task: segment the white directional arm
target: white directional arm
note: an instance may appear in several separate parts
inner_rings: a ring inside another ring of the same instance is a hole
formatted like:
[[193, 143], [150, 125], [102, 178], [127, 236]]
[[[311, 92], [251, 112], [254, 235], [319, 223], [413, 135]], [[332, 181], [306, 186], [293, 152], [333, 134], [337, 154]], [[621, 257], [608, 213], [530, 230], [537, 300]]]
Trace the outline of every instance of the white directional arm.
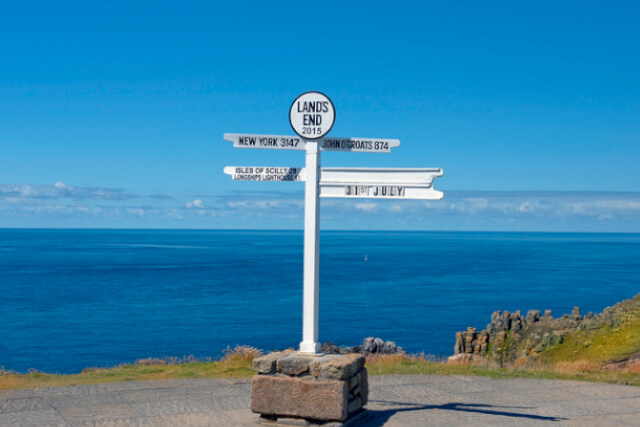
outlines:
[[387, 168], [323, 168], [320, 181], [320, 197], [375, 198], [388, 198], [434, 200], [442, 199], [443, 193], [434, 189], [432, 185], [434, 179], [443, 175], [443, 170], [438, 168], [407, 169]]
[[224, 168], [224, 173], [230, 175], [233, 180], [244, 181], [284, 181], [305, 181], [306, 173], [305, 168], [299, 167], [282, 167], [260, 166], [228, 166]]
[[237, 134], [230, 133], [224, 133], [224, 139], [234, 143], [234, 148], [248, 148], [269, 149], [292, 150], [306, 150], [306, 142], [298, 136], [272, 135]]

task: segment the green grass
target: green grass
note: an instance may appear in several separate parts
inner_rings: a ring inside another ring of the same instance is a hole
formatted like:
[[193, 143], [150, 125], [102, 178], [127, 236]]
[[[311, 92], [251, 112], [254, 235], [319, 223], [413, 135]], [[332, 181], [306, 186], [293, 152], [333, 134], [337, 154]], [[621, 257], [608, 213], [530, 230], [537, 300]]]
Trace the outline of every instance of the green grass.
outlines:
[[566, 334], [562, 344], [556, 346], [543, 353], [541, 360], [550, 363], [573, 361], [585, 361], [602, 364], [626, 359], [640, 352], [640, 309], [632, 305], [629, 310], [612, 325], [606, 325], [593, 330], [585, 330]]
[[88, 368], [77, 374], [63, 375], [32, 372], [25, 374], [19, 374], [5, 371], [0, 369], [0, 390], [8, 389], [47, 387], [127, 381], [140, 381], [187, 378], [246, 378], [254, 375], [251, 365], [252, 359], [261, 354], [258, 350], [248, 347], [239, 346], [230, 351], [219, 361], [192, 361], [192, 357], [184, 361], [173, 359], [166, 360], [156, 359], [143, 359], [134, 364], [128, 364], [110, 368]]
[[139, 381], [184, 378], [234, 378], [249, 377], [253, 374], [250, 360], [223, 360], [215, 362], [197, 362], [149, 367], [141, 365], [122, 365], [117, 367], [100, 369], [85, 369], [80, 374], [63, 375], [40, 373], [17, 374], [9, 372], [0, 372], [0, 390], [6, 389], [45, 387], [90, 384], [125, 381]]
[[[0, 389], [35, 388], [126, 381], [139, 381], [190, 378], [250, 378], [253, 374], [251, 363], [254, 356], [245, 354], [231, 354], [219, 361], [149, 365], [142, 363], [103, 369], [86, 369], [82, 373], [70, 375], [60, 375], [40, 373], [17, 374], [0, 371]], [[640, 386], [640, 373], [618, 372], [604, 372], [588, 369], [503, 369], [464, 365], [450, 365], [445, 363], [429, 361], [421, 357], [395, 356], [378, 356], [368, 358], [366, 367], [371, 375], [399, 375], [410, 374], [433, 375], [469, 375], [486, 376], [497, 379], [512, 378], [563, 379], [619, 383]]]
[[496, 379], [515, 378], [560, 379], [615, 383], [640, 386], [640, 372], [618, 371], [603, 371], [597, 366], [571, 365], [547, 366], [539, 365], [535, 367], [505, 368], [497, 368], [464, 364], [453, 365], [440, 362], [432, 362], [419, 357], [395, 356], [379, 356], [367, 358], [367, 371], [372, 375], [420, 374], [425, 375], [463, 375], [486, 376]]

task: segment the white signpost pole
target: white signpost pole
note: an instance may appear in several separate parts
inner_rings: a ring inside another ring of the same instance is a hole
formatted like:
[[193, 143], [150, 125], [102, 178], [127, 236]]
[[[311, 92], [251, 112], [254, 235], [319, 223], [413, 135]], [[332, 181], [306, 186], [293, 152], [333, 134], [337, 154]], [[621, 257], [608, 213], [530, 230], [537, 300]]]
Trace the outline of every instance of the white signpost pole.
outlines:
[[366, 152], [389, 153], [391, 148], [400, 146], [400, 141], [395, 139], [351, 138], [324, 138], [332, 128], [335, 121], [335, 109], [330, 99], [320, 92], [305, 92], [293, 101], [289, 114], [290, 124], [298, 136], [238, 134], [224, 134], [224, 139], [233, 142], [235, 148], [252, 148], [306, 151], [306, 168], [292, 167], [229, 166], [224, 168], [225, 173], [240, 181], [305, 181], [303, 285], [303, 334], [299, 352], [315, 354], [321, 352], [318, 338], [319, 300], [319, 255], [320, 197], [377, 198], [435, 200], [443, 198], [443, 193], [434, 189], [432, 183], [435, 178], [443, 175], [442, 169], [436, 168], [407, 169], [387, 168], [321, 168], [321, 151]]
[[319, 188], [321, 156], [318, 141], [330, 131], [335, 121], [335, 109], [330, 99], [325, 95], [319, 92], [306, 92], [295, 99], [290, 108], [289, 117], [292, 128], [298, 135], [306, 140], [306, 162], [304, 240], [303, 307], [303, 336], [300, 345], [300, 352], [316, 354], [320, 352], [320, 344], [318, 340], [319, 300], [319, 233], [320, 217]]
[[318, 340], [319, 300], [319, 233], [320, 221], [319, 178], [321, 162], [321, 156], [317, 142], [307, 141], [306, 148], [306, 166], [304, 228], [304, 248], [303, 299], [303, 338], [300, 344], [300, 352], [307, 353], [320, 353], [320, 344]]

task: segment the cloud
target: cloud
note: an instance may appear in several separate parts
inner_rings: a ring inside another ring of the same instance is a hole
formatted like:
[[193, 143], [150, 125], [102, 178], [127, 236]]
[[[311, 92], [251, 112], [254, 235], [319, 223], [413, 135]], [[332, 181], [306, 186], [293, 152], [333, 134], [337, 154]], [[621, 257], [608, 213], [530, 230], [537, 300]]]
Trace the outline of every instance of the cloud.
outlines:
[[204, 209], [205, 207], [202, 200], [200, 199], [196, 199], [191, 202], [187, 202], [186, 204], [186, 208], [189, 209], [197, 208], [200, 209]]
[[[445, 199], [428, 201], [412, 200], [374, 200], [323, 199], [322, 204], [323, 223], [332, 228], [375, 228], [463, 230], [582, 231], [623, 231], [640, 232], [640, 192], [548, 192], [524, 191], [520, 192], [478, 191], [445, 191]], [[355, 212], [376, 212], [375, 218], [367, 219]]]
[[15, 202], [27, 203], [31, 200], [38, 199], [60, 199], [89, 200], [126, 200], [135, 198], [138, 196], [126, 193], [121, 189], [117, 189], [101, 187], [77, 187], [69, 186], [61, 182], [57, 182], [52, 185], [37, 185], [15, 184], [0, 184], [0, 198], [11, 200]]
[[[374, 212], [392, 220], [405, 221], [410, 225], [438, 221], [443, 224], [464, 222], [468, 224], [537, 224], [542, 227], [550, 221], [590, 221], [594, 224], [606, 221], [627, 220], [635, 221], [640, 224], [640, 193], [606, 192], [560, 192], [512, 191], [508, 192], [492, 191], [447, 191], [443, 200], [404, 200], [328, 198], [321, 201], [323, 219], [341, 221], [352, 212]], [[304, 193], [256, 192], [241, 192], [216, 197], [210, 209], [217, 209], [217, 215], [232, 215], [242, 217], [278, 218], [282, 219], [302, 215], [304, 207]]]
[[[640, 192], [557, 192], [445, 191], [444, 200], [423, 201], [419, 200], [323, 198], [321, 202], [321, 215], [323, 228], [344, 229], [396, 229], [451, 230], [455, 229], [565, 231], [640, 231]], [[96, 187], [76, 187], [59, 182], [52, 185], [0, 184], [0, 226], [41, 226], [45, 224], [80, 224], [99, 227], [103, 224], [182, 227], [191, 226], [218, 228], [303, 228], [304, 193], [300, 191], [292, 192], [235, 192], [219, 196], [194, 196], [174, 202], [168, 197], [138, 197], [119, 189]], [[135, 203], [136, 197], [146, 203]]]
[[148, 196], [149, 198], [159, 200], [172, 200], [175, 198], [171, 196], [163, 194], [152, 194]]
[[[596, 218], [606, 215], [612, 218], [619, 217], [640, 218], [640, 193], [628, 192], [525, 192], [490, 192], [450, 191], [445, 193], [445, 199], [436, 201], [426, 201], [417, 203], [409, 201], [403, 202], [403, 211], [417, 212], [423, 210], [429, 211], [431, 215], [437, 213], [464, 217], [487, 216], [497, 217], [502, 216], [516, 217], [563, 218], [577, 217], [582, 218]], [[391, 212], [397, 211], [392, 204], [388, 209]]]
[[356, 203], [355, 208], [362, 211], [369, 212], [375, 211], [378, 207], [379, 206], [375, 203]]
[[304, 207], [304, 193], [300, 192], [290, 193], [271, 191], [273, 192], [240, 192], [217, 197], [217, 202], [221, 209], [232, 211], [237, 211], [241, 210], [243, 214], [251, 215], [251, 210], [263, 211], [263, 215], [265, 211], [274, 212], [280, 212], [288, 217], [292, 214], [301, 213]]

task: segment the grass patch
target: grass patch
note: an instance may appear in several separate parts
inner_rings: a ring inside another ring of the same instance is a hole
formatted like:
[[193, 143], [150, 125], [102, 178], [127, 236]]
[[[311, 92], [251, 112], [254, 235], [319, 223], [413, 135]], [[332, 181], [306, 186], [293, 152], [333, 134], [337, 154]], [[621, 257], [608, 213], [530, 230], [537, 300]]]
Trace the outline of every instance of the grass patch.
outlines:
[[550, 349], [542, 354], [542, 360], [548, 363], [555, 363], [575, 361], [585, 361], [602, 364], [626, 359], [640, 352], [640, 310], [635, 310], [622, 316], [614, 324], [606, 324], [596, 329], [573, 332], [565, 335], [563, 343]]
[[228, 349], [224, 357], [217, 361], [197, 361], [192, 357], [181, 359], [176, 358], [158, 359], [142, 359], [133, 364], [127, 364], [109, 368], [86, 368], [80, 374], [60, 375], [31, 371], [25, 374], [21, 374], [5, 370], [0, 368], [0, 390], [8, 389], [49, 387], [127, 381], [143, 381], [188, 378], [247, 378], [253, 375], [251, 363], [254, 358], [262, 354], [259, 350], [244, 346], [237, 346], [234, 350]]
[[640, 366], [624, 368], [617, 370], [603, 370], [599, 364], [577, 363], [570, 364], [566, 363], [560, 363], [556, 365], [543, 365], [514, 368], [497, 368], [464, 364], [449, 364], [439, 361], [429, 360], [423, 356], [369, 356], [366, 366], [370, 375], [420, 374], [425, 375], [460, 375], [487, 376], [495, 379], [518, 378], [580, 380], [640, 386]]
[[[140, 381], [191, 378], [248, 378], [254, 375], [251, 365], [253, 359], [262, 354], [259, 350], [248, 347], [237, 347], [233, 350], [229, 350], [223, 358], [217, 361], [202, 361], [166, 359], [144, 359], [132, 364], [102, 369], [86, 369], [79, 374], [67, 375], [58, 375], [35, 372], [20, 374], [0, 370], [0, 389], [35, 388], [126, 381]], [[549, 367], [503, 369], [468, 365], [451, 365], [424, 355], [410, 356], [398, 355], [368, 356], [366, 365], [370, 375], [400, 375], [409, 374], [432, 375], [467, 375], [486, 376], [498, 379], [513, 378], [563, 379], [618, 383], [640, 386], [640, 365], [637, 370], [627, 369], [612, 371], [602, 371], [600, 365], [587, 362], [562, 363]]]

